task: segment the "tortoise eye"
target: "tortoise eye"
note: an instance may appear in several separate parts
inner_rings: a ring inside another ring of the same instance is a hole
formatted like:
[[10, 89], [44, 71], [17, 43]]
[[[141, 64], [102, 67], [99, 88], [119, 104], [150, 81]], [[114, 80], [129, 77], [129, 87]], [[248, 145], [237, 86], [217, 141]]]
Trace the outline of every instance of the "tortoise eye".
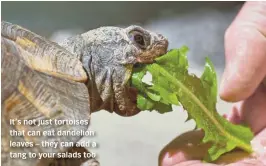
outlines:
[[146, 35], [141, 32], [134, 30], [135, 31], [131, 31], [130, 34], [130, 38], [138, 47], [142, 49], [146, 49], [147, 46], [148, 48], [150, 37], [149, 39], [149, 35]]
[[140, 46], [145, 47], [145, 42], [143, 36], [139, 34], [136, 34], [134, 37], [135, 42], [140, 45]]

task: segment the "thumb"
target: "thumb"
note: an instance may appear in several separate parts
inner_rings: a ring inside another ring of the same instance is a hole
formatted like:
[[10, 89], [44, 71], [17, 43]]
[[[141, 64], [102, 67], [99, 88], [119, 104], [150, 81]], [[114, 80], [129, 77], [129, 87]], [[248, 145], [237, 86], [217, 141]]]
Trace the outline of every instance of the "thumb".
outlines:
[[266, 2], [246, 2], [236, 18], [227, 30], [225, 36], [225, 43], [226, 65], [221, 84], [220, 91], [220, 97], [225, 100], [234, 102], [239, 101], [245, 99], [251, 95], [256, 89], [262, 81], [266, 74]]

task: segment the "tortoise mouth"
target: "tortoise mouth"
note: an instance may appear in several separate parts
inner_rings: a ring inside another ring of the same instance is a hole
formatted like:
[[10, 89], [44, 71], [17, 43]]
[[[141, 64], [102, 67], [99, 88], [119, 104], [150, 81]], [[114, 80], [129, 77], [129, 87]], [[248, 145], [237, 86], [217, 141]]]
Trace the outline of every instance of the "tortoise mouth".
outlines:
[[130, 90], [130, 94], [133, 95], [129, 99], [137, 105], [137, 96], [139, 93], [138, 89], [133, 85], [133, 74], [137, 72], [140, 72], [146, 65], [151, 64], [156, 62], [155, 58], [162, 56], [166, 54], [168, 50], [166, 49], [168, 48], [164, 46], [166, 45], [157, 45], [157, 47], [156, 51], [149, 51], [143, 52], [137, 59], [137, 61], [134, 65], [133, 63], [133, 68], [131, 72], [131, 75], [127, 83], [127, 86]]
[[139, 63], [149, 64], [154, 62], [156, 58], [162, 56], [166, 54], [168, 49], [168, 43], [159, 43], [150, 48], [144, 51], [138, 56], [136, 60], [137, 60], [138, 64]]
[[[133, 70], [134, 72], [134, 68], [136, 71], [136, 69], [140, 69], [144, 67], [146, 64], [145, 64], [138, 62], [133, 65]], [[152, 63], [155, 62], [154, 60]], [[133, 74], [133, 72], [131, 73]], [[151, 63], [150, 62], [150, 64], [151, 64]]]

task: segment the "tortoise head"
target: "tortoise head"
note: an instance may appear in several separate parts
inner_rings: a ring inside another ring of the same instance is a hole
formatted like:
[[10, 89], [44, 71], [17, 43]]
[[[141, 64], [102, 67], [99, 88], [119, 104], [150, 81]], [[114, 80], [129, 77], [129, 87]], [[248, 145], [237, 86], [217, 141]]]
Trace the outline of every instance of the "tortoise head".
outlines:
[[168, 41], [163, 35], [152, 32], [145, 29], [139, 26], [133, 25], [125, 28], [113, 27], [102, 27], [88, 32], [81, 35], [85, 38], [86, 49], [91, 53], [98, 56], [101, 64], [108, 65], [112, 65], [123, 64], [121, 65], [140, 63], [152, 63], [156, 57], [163, 55], [167, 52], [168, 45]]
[[134, 56], [135, 60], [135, 62], [142, 63], [152, 63], [156, 57], [160, 56], [166, 53], [167, 51], [168, 45], [168, 41], [163, 35], [152, 32], [145, 29], [139, 26], [133, 26], [135, 25], [125, 28], [124, 30], [127, 35], [129, 44], [132, 48], [132, 52]]
[[103, 27], [93, 30], [81, 35], [85, 43], [85, 47], [82, 60], [84, 67], [91, 76], [96, 76], [91, 80], [94, 80], [101, 98], [106, 106], [106, 101], [114, 101], [114, 108], [104, 108], [108, 110], [112, 110], [121, 115], [126, 116], [130, 116], [135, 114], [139, 111], [136, 106], [136, 95], [133, 95], [129, 82], [134, 65], [140, 63], [152, 63], [156, 57], [163, 55], [167, 52], [168, 44], [168, 40], [162, 35], [147, 30], [139, 26], [132, 25], [126, 28], [112, 27]]

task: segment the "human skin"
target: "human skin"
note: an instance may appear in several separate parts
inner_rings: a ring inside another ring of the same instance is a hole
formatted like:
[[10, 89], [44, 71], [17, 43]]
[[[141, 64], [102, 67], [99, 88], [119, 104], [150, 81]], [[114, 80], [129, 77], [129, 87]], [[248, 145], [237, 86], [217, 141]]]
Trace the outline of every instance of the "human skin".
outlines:
[[208, 166], [222, 164], [226, 164], [229, 166], [259, 166], [266, 165], [266, 80], [266, 15], [266, 2], [246, 2], [231, 25], [230, 25], [225, 34], [225, 52], [226, 64], [220, 88], [219, 94], [222, 99], [229, 102], [236, 102], [229, 114], [224, 116], [230, 121], [235, 124], [244, 123], [248, 125], [254, 133], [255, 136], [251, 143], [254, 153], [250, 155], [242, 151], [235, 151], [222, 156], [216, 164], [210, 164], [202, 163], [201, 161], [207, 152], [208, 146], [207, 144], [201, 145], [197, 144], [201, 141], [203, 135], [202, 131], [188, 132], [176, 138], [165, 147], [161, 152], [159, 158], [159, 164], [163, 166]]

